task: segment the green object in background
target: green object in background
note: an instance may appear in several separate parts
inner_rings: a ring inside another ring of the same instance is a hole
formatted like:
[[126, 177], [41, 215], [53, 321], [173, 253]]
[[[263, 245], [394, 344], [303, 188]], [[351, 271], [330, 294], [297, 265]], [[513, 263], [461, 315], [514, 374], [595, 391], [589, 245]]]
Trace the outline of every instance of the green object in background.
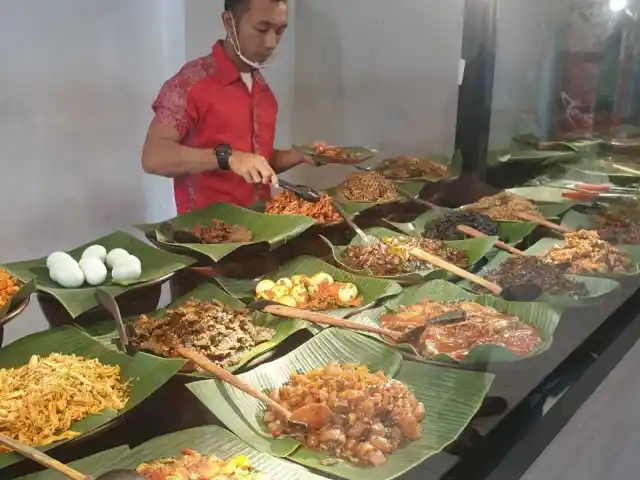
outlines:
[[269, 215], [226, 203], [218, 202], [197, 210], [176, 217], [167, 221], [177, 230], [192, 230], [198, 226], [211, 226], [212, 220], [217, 219], [231, 225], [241, 225], [253, 234], [250, 242], [236, 243], [202, 244], [192, 243], [176, 243], [164, 236], [159, 230], [161, 223], [137, 225], [136, 228], [155, 237], [159, 244], [177, 253], [188, 255], [193, 251], [206, 256], [215, 262], [220, 260], [232, 252], [244, 246], [260, 243], [267, 243], [270, 249], [276, 248], [293, 239], [317, 223], [312, 218], [301, 215]]
[[[281, 278], [297, 275], [305, 275], [310, 277], [321, 272], [328, 273], [336, 282], [353, 283], [357, 287], [359, 294], [362, 298], [362, 306], [323, 311], [322, 313], [343, 318], [363, 309], [383, 298], [396, 295], [401, 291], [402, 287], [393, 281], [388, 279], [367, 278], [354, 275], [339, 269], [317, 258], [309, 256], [301, 256], [285, 264], [262, 278], [275, 281]], [[255, 297], [255, 287], [258, 281], [246, 280], [248, 281], [235, 280], [227, 283], [224, 278], [217, 278], [216, 280], [224, 290], [236, 297], [249, 302], [253, 301]]]
[[[336, 262], [342, 268], [357, 275], [368, 276], [374, 278], [390, 280], [407, 283], [420, 283], [433, 279], [451, 277], [450, 273], [442, 269], [437, 268], [415, 272], [392, 276], [381, 276], [375, 275], [368, 269], [355, 271], [343, 263], [343, 255], [347, 247], [345, 246], [333, 246], [326, 238], [322, 237], [332, 249], [333, 255]], [[468, 260], [467, 268], [471, 268], [483, 258], [494, 246], [497, 237], [484, 237], [484, 238], [460, 240], [459, 241], [443, 242], [448, 246], [454, 249], [467, 252]], [[365, 231], [367, 234], [376, 238], [393, 237], [403, 237], [403, 235], [384, 228], [372, 228]], [[364, 245], [364, 240], [356, 235], [349, 245]]]
[[146, 283], [151, 283], [194, 263], [195, 261], [188, 257], [167, 252], [157, 249], [127, 233], [121, 231], [117, 231], [111, 234], [73, 249], [68, 252], [74, 259], [79, 260], [82, 253], [89, 245], [102, 245], [109, 251], [115, 248], [123, 248], [140, 259], [142, 266], [142, 275], [137, 281], [124, 284], [116, 284], [108, 277], [104, 284], [98, 287], [94, 287], [87, 284], [75, 289], [68, 289], [64, 288], [49, 278], [49, 272], [46, 266], [46, 257], [33, 260], [10, 263], [2, 266], [21, 281], [28, 282], [33, 279], [36, 283], [37, 290], [50, 294], [60, 302], [73, 318], [99, 305], [95, 295], [97, 288], [102, 288], [115, 297], [133, 288], [141, 286]]
[[259, 451], [290, 460], [337, 477], [353, 480], [378, 480], [395, 478], [437, 453], [456, 439], [478, 410], [493, 380], [491, 374], [435, 367], [419, 363], [403, 361], [399, 353], [375, 340], [353, 332], [329, 328], [284, 357], [239, 376], [257, 389], [263, 391], [276, 388], [287, 382], [291, 374], [322, 367], [331, 362], [346, 363], [358, 363], [368, 366], [371, 372], [381, 370], [403, 384], [424, 404], [426, 415], [422, 423], [422, 439], [408, 443], [389, 456], [387, 462], [375, 468], [359, 467], [342, 460], [332, 466], [324, 464], [328, 457], [324, 453], [303, 448], [291, 437], [272, 438], [261, 420], [264, 408], [257, 400], [218, 380], [210, 380], [191, 383], [187, 386], [206, 407], [219, 418], [238, 436]]
[[[271, 340], [262, 343], [247, 351], [237, 364], [226, 369], [232, 372], [237, 370], [255, 358], [271, 350], [295, 332], [305, 328], [308, 324], [299, 320], [279, 318], [262, 312], [251, 312], [254, 324], [275, 329], [275, 335]], [[167, 310], [177, 308], [183, 305], [190, 299], [195, 299], [204, 301], [215, 300], [236, 309], [242, 309], [246, 307], [242, 301], [224, 292], [214, 284], [205, 283], [173, 302], [165, 308], [159, 309], [145, 315], [151, 318], [161, 318], [166, 314]], [[107, 320], [84, 327], [84, 331], [109, 348], [117, 349], [116, 342], [118, 338], [114, 321]], [[209, 374], [197, 372], [187, 375], [199, 378], [210, 378]], [[138, 317], [125, 319], [125, 323], [136, 321]]]
[[[90, 416], [72, 424], [70, 430], [82, 433], [79, 437], [38, 448], [45, 451], [61, 444], [83, 440], [83, 434], [88, 434], [131, 410], [156, 391], [181, 369], [185, 362], [177, 359], [169, 360], [142, 353], [139, 353], [132, 357], [109, 349], [74, 326], [65, 326], [26, 336], [0, 349], [0, 368], [13, 368], [22, 366], [28, 363], [32, 355], [46, 356], [53, 353], [72, 355], [73, 354], [86, 358], [95, 359], [106, 365], [119, 365], [121, 369], [121, 382], [131, 381], [130, 398], [124, 409], [118, 412], [111, 410], [105, 410], [98, 414]], [[16, 453], [0, 453], [0, 468], [19, 462], [24, 458]]]
[[245, 443], [232, 433], [217, 426], [202, 426], [168, 434], [148, 441], [132, 449], [129, 454], [119, 459], [116, 464], [118, 468], [134, 469], [140, 464], [161, 458], [173, 457], [179, 455], [182, 449], [192, 449], [203, 455], [215, 454], [219, 459], [228, 460], [241, 455], [248, 457], [249, 465], [259, 473], [264, 473], [266, 480], [319, 480], [323, 478], [310, 472], [298, 465], [260, 452]]
[[[405, 289], [402, 293], [396, 297], [384, 302], [383, 306], [360, 313], [349, 320], [375, 326], [380, 326], [380, 318], [405, 306], [415, 305], [424, 300], [430, 300], [438, 302], [454, 302], [460, 300], [468, 300], [476, 302], [482, 305], [492, 307], [501, 312], [516, 316], [524, 323], [535, 327], [541, 336], [541, 340], [527, 357], [519, 357], [504, 347], [496, 345], [480, 345], [473, 348], [459, 363], [474, 368], [482, 368], [499, 363], [511, 362], [532, 357], [541, 354], [551, 346], [554, 332], [560, 320], [560, 314], [544, 303], [535, 302], [508, 302], [490, 295], [475, 295], [457, 285], [441, 280], [436, 280], [425, 284]], [[428, 359], [444, 362], [459, 362], [444, 353], [430, 357]], [[406, 345], [401, 348], [416, 354], [414, 349]], [[368, 334], [374, 337], [381, 338], [374, 334]]]

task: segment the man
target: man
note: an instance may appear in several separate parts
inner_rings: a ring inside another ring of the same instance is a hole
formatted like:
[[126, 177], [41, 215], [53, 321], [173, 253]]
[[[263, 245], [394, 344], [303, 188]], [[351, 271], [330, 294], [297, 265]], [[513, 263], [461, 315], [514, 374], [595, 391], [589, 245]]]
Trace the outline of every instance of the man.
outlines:
[[274, 53], [287, 26], [288, 16], [287, 0], [226, 0], [222, 20], [228, 36], [213, 46], [211, 54], [187, 63], [178, 74], [165, 83], [153, 105], [155, 116], [149, 128], [142, 156], [142, 166], [147, 173], [173, 178], [175, 198], [178, 214], [221, 201], [244, 206], [269, 198], [270, 184], [277, 184], [277, 174], [302, 163], [314, 164], [312, 159], [292, 150], [277, 150], [273, 147], [277, 113], [277, 101], [259, 71]]

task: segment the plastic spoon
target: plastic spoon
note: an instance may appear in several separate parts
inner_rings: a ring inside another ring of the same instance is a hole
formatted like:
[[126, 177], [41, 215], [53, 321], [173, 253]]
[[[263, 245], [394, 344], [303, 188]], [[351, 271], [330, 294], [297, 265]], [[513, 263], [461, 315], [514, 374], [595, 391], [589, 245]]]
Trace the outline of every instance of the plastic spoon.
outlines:
[[350, 321], [334, 317], [321, 313], [287, 306], [266, 300], [257, 300], [248, 306], [248, 308], [262, 311], [277, 316], [285, 318], [299, 319], [316, 324], [333, 326], [351, 330], [368, 332], [391, 338], [396, 343], [410, 343], [421, 336], [424, 331], [429, 325], [438, 324], [449, 324], [462, 322], [466, 319], [466, 315], [464, 311], [460, 310], [449, 312], [434, 318], [425, 324], [411, 328], [404, 332], [397, 332], [374, 326]]
[[[24, 444], [5, 435], [0, 434], [0, 445], [4, 446], [34, 461], [47, 468], [58, 472], [71, 480], [93, 480], [94, 477], [84, 474], [38, 450], [30, 446]], [[133, 470], [113, 470], [98, 476], [95, 480], [107, 480], [111, 478], [122, 480], [142, 480], [144, 479]]]
[[287, 421], [292, 428], [318, 430], [328, 423], [333, 414], [329, 408], [324, 404], [314, 403], [306, 405], [292, 412], [289, 411], [273, 400], [269, 397], [250, 386], [239, 378], [220, 367], [204, 356], [198, 353], [181, 346], [175, 349], [183, 357], [191, 361], [219, 379], [231, 385], [262, 402], [276, 412], [279, 416]]
[[[528, 255], [520, 250], [498, 239], [495, 243], [496, 246], [514, 255], [526, 257]], [[487, 237], [487, 235], [471, 227], [464, 225], [457, 226], [457, 230], [469, 236], [476, 238], [482, 238]]]

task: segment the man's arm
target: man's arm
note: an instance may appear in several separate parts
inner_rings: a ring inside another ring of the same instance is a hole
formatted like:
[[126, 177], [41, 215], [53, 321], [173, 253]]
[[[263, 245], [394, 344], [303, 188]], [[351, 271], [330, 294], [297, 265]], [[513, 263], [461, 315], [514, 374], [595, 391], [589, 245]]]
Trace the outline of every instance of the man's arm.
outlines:
[[180, 144], [183, 136], [175, 127], [160, 122], [154, 119], [149, 128], [142, 154], [142, 166], [145, 172], [170, 178], [217, 169], [218, 165], [213, 149], [199, 149], [184, 146]]
[[286, 171], [301, 163], [301, 156], [296, 152], [292, 150], [280, 150], [274, 149], [270, 160], [270, 164], [276, 173], [281, 173]]

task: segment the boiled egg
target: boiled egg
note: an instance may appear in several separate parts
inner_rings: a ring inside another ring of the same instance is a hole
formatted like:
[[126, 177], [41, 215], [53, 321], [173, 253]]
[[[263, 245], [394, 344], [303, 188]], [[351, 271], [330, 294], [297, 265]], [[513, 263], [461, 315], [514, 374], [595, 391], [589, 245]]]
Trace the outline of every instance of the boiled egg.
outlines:
[[77, 263], [64, 262], [53, 268], [50, 276], [60, 285], [65, 288], [79, 288], [85, 283], [85, 277], [83, 271]]
[[88, 257], [84, 257], [80, 260], [79, 265], [84, 275], [86, 282], [91, 285], [94, 286], [100, 285], [105, 282], [108, 273], [106, 267], [99, 257], [89, 256]]
[[139, 279], [142, 273], [141, 266], [137, 262], [129, 261], [122, 261], [116, 263], [113, 268], [112, 273], [112, 277], [114, 281], [119, 282], [131, 282], [135, 281]]
[[109, 251], [106, 257], [106, 263], [109, 268], [113, 268], [118, 261], [130, 255], [125, 249], [120, 248], [116, 248]]
[[276, 298], [280, 298], [289, 295], [289, 289], [288, 289], [283, 285], [276, 285], [270, 290], [275, 294]]
[[276, 285], [280, 285], [285, 286], [289, 291], [293, 286], [294, 284], [291, 279], [290, 279], [286, 277], [285, 278], [281, 278], [276, 281]]
[[283, 305], [295, 308], [297, 307], [297, 304], [294, 298], [288, 295], [285, 295], [285, 296], [278, 298], [277, 302]]
[[52, 253], [47, 257], [46, 261], [46, 265], [49, 270], [52, 270], [58, 263], [63, 262], [76, 262], [68, 253], [57, 251]]
[[81, 258], [98, 258], [103, 264], [106, 260], [107, 252], [106, 248], [100, 245], [92, 245], [84, 250], [82, 254]]
[[302, 304], [306, 303], [309, 299], [309, 294], [306, 288], [302, 285], [294, 285], [290, 292], [290, 296], [295, 300], [297, 304]]
[[311, 277], [311, 283], [312, 283], [317, 286], [325, 283], [329, 284], [333, 284], [334, 283], [334, 279], [328, 274], [323, 272], [318, 272], [320, 273], [317, 273]]
[[256, 285], [255, 291], [257, 296], [259, 297], [264, 293], [271, 290], [276, 284], [272, 280], [266, 279], [261, 281]]
[[341, 305], [347, 305], [355, 300], [358, 296], [358, 290], [355, 284], [350, 283], [346, 283], [341, 285], [338, 291], [338, 298]]

